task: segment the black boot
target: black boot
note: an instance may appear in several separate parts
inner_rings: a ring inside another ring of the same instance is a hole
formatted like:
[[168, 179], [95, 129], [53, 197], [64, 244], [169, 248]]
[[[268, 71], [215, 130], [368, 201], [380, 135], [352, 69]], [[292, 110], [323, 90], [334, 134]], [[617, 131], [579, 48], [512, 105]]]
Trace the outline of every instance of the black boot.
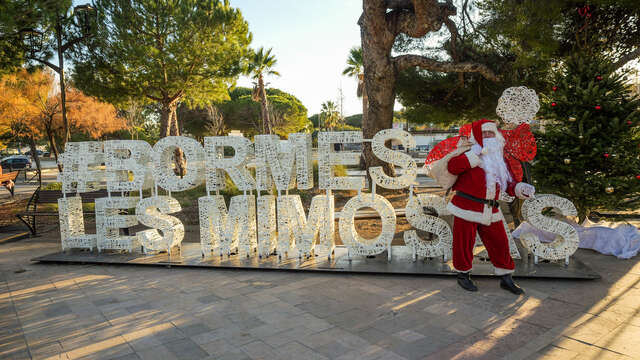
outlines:
[[460, 286], [465, 290], [474, 292], [478, 290], [477, 286], [474, 283], [470, 278], [470, 272], [466, 272], [466, 273], [459, 272], [457, 275], [457, 281]]
[[501, 275], [500, 286], [501, 288], [510, 292], [516, 295], [520, 295], [524, 293], [524, 290], [514, 283], [513, 278], [512, 280], [511, 274]]

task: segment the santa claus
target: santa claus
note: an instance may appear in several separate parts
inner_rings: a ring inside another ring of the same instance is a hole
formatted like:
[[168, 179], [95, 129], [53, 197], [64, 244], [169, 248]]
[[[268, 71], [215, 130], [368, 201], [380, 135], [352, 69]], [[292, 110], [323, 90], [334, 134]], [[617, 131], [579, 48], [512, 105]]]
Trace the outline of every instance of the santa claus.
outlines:
[[477, 291], [477, 287], [470, 278], [476, 234], [479, 234], [495, 270], [495, 274], [501, 277], [500, 287], [515, 294], [523, 294], [523, 290], [513, 282], [511, 274], [516, 267], [510, 255], [508, 240], [502, 221], [503, 217], [497, 201], [501, 191], [519, 198], [528, 198], [534, 196], [535, 188], [527, 183], [516, 183], [513, 175], [506, 163], [503, 154], [505, 141], [494, 122], [483, 119], [473, 123], [470, 140], [472, 147], [459, 147], [459, 149], [469, 149], [446, 159], [446, 170], [451, 177], [456, 177], [452, 189], [456, 191], [446, 208], [454, 215], [453, 230], [453, 266], [458, 273], [457, 278], [458, 283], [464, 290]]

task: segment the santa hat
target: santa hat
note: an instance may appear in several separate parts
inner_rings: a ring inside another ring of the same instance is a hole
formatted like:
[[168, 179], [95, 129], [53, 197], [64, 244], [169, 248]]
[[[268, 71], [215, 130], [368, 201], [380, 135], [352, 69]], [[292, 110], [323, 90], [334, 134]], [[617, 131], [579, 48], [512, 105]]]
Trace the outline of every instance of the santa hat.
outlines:
[[498, 131], [496, 123], [487, 119], [482, 119], [472, 123], [471, 140], [472, 142], [477, 144], [483, 147], [483, 142], [482, 131], [491, 131], [495, 133], [498, 138], [501, 134]]

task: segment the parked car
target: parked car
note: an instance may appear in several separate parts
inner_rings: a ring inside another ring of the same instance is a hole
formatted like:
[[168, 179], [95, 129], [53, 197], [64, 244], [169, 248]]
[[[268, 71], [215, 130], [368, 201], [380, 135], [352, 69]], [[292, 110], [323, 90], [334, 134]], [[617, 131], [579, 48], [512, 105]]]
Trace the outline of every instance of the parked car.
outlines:
[[[37, 157], [38, 156], [42, 156], [44, 152], [41, 150], [36, 150]], [[31, 151], [27, 151], [26, 153], [25, 151], [25, 155], [29, 156], [31, 155]]]
[[4, 168], [9, 169], [18, 169], [31, 168], [31, 162], [29, 158], [23, 155], [14, 155], [3, 159], [0, 163], [0, 165], [4, 170]]

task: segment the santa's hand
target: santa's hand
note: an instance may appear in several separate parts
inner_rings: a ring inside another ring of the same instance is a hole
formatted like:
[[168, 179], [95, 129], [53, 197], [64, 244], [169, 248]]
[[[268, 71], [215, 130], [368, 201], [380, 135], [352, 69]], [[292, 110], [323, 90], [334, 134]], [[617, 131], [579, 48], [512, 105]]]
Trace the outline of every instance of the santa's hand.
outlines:
[[516, 186], [514, 191], [516, 196], [521, 199], [534, 198], [535, 191], [535, 187], [531, 185], [526, 183], [521, 182], [516, 185]]
[[482, 151], [482, 147], [478, 144], [474, 144], [471, 148], [471, 151], [473, 151], [473, 153], [477, 155], [481, 155]]

